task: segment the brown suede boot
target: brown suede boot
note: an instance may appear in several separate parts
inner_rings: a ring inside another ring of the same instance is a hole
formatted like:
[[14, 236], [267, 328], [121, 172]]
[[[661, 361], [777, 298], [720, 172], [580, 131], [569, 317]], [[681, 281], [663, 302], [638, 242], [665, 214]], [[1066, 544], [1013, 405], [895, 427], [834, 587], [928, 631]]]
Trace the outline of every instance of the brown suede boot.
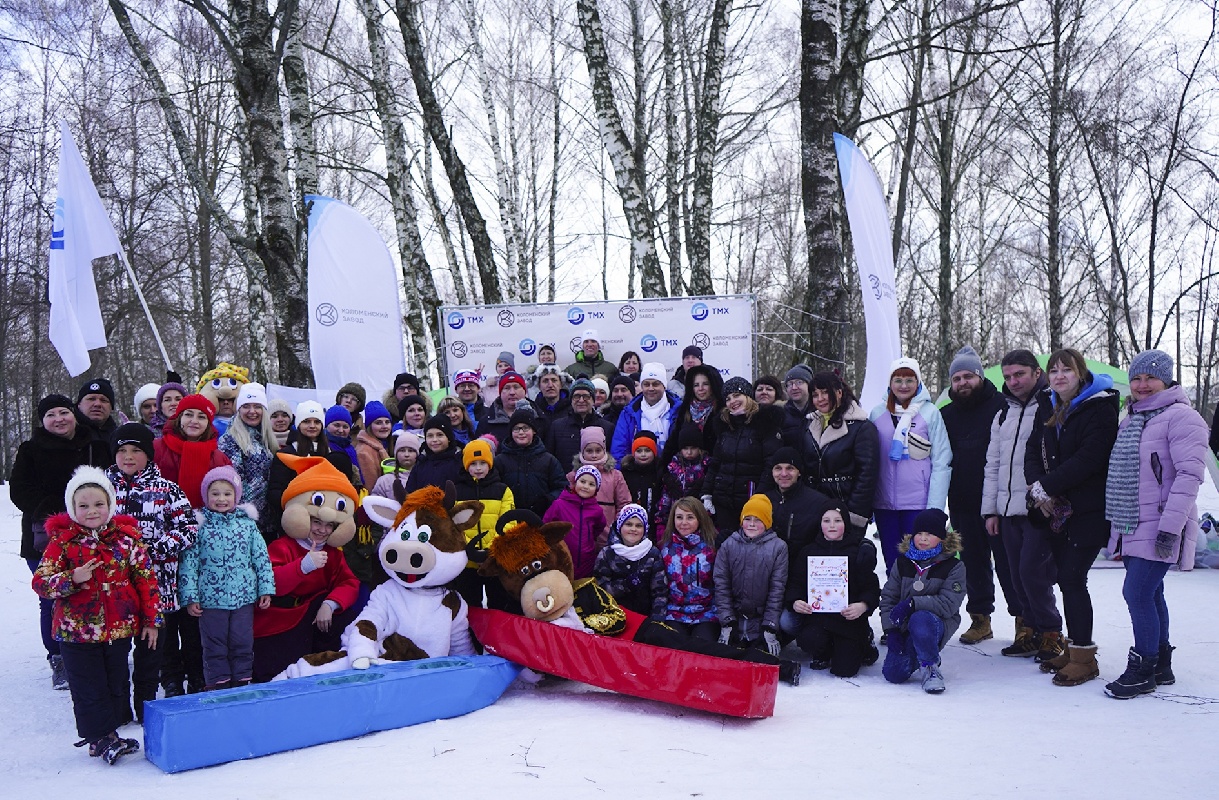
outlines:
[[960, 644], [975, 645], [983, 641], [993, 638], [993, 633], [990, 616], [986, 614], [980, 614], [970, 613], [971, 625], [969, 629], [959, 637]]
[[1057, 672], [1053, 679], [1053, 683], [1058, 686], [1076, 686], [1098, 677], [1100, 672], [1096, 657], [1097, 648], [1096, 644], [1081, 646], [1072, 644], [1068, 646], [1069, 663]]
[[1035, 657], [1035, 661], [1039, 664], [1041, 671], [1047, 673], [1055, 673], [1067, 665], [1069, 658], [1067, 651], [1069, 640], [1063, 638], [1062, 633], [1055, 631], [1050, 631], [1041, 633], [1040, 642], [1040, 648]]

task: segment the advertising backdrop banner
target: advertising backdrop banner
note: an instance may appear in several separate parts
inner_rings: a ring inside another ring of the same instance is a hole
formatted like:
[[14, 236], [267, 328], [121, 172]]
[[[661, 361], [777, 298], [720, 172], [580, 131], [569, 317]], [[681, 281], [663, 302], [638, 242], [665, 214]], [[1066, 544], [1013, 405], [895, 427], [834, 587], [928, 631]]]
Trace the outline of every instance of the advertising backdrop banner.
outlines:
[[537, 349], [544, 344], [554, 345], [560, 369], [572, 363], [584, 330], [595, 329], [606, 359], [616, 364], [625, 351], [636, 351], [644, 363], [654, 361], [664, 364], [671, 375], [681, 362], [683, 348], [693, 344], [703, 349], [705, 362], [719, 368], [725, 378], [733, 376], [753, 377], [755, 298], [752, 294], [711, 297], [681, 297], [638, 300], [491, 306], [444, 306], [439, 313], [447, 370], [446, 381], [458, 370], [482, 368], [484, 376], [493, 372], [497, 355], [503, 350], [514, 353], [518, 372], [537, 362]]

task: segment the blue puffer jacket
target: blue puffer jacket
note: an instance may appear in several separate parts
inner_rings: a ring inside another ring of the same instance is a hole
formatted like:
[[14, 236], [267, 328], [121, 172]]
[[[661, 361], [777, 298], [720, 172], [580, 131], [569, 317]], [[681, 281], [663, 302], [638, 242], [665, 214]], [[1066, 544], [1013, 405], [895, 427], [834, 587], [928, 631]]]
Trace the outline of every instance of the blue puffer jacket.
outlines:
[[262, 595], [275, 595], [275, 583], [266, 543], [256, 524], [257, 512], [247, 503], [228, 513], [221, 513], [206, 509], [197, 512], [200, 520], [197, 545], [186, 550], [181, 559], [178, 584], [181, 606], [196, 602], [206, 609], [234, 610], [254, 602]]
[[[631, 445], [640, 429], [642, 418], [641, 407], [644, 395], [640, 394], [631, 400], [623, 409], [615, 426], [610, 449], [611, 454], [618, 462], [631, 451]], [[668, 431], [672, 432], [681, 412], [681, 399], [672, 392], [665, 390], [670, 406], [666, 416]]]

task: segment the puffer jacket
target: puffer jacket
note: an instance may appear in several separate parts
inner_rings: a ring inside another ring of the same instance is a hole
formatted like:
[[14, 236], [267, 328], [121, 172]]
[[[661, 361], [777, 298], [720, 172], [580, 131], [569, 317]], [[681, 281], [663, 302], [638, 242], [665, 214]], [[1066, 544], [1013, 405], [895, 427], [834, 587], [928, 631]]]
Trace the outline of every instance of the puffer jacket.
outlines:
[[[601, 484], [595, 497], [600, 506], [604, 516], [606, 530], [613, 526], [619, 511], [626, 505], [632, 502], [631, 493], [621, 472], [607, 459], [606, 463], [598, 465], [601, 478]], [[566, 485], [573, 485], [575, 471], [585, 464], [578, 455], [573, 461], [573, 470], [565, 475]]]
[[875, 407], [869, 417], [876, 427], [878, 438], [879, 477], [874, 508], [890, 510], [943, 509], [946, 504], [951, 474], [952, 450], [942, 418], [925, 386], [921, 386], [911, 402], [921, 404], [912, 421], [910, 432], [931, 442], [931, 454], [925, 459], [904, 458], [897, 462], [888, 456], [896, 423], [884, 402]]
[[[1135, 528], [1125, 531], [1112, 524], [1109, 546], [1112, 552], [1144, 559], [1178, 564], [1182, 572], [1193, 569], [1195, 546], [1200, 533], [1196, 500], [1206, 474], [1207, 428], [1204, 420], [1190, 405], [1183, 387], [1175, 385], [1127, 407], [1131, 415], [1164, 409], [1147, 421], [1139, 439], [1138, 458], [1138, 490], [1139, 518]], [[1155, 540], [1159, 532], [1173, 533], [1178, 536], [1169, 559], [1162, 558], [1155, 553]], [[1124, 428], [1132, 422], [1129, 414], [1120, 425]]]
[[681, 385], [683, 390], [672, 392], [682, 398], [680, 407], [670, 431], [669, 437], [661, 454], [661, 463], [667, 463], [679, 454], [678, 436], [685, 425], [697, 425], [691, 418], [690, 406], [694, 399], [693, 381], [699, 375], [707, 376], [713, 399], [713, 409], [704, 421], [701, 431], [703, 436], [702, 450], [707, 454], [713, 453], [715, 442], [715, 430], [710, 421], [717, 417], [722, 409], [723, 379], [718, 369], [707, 365], [699, 365], [685, 372]]
[[1023, 402], [1013, 396], [1006, 386], [1001, 390], [1007, 406], [1001, 408], [992, 421], [987, 451], [981, 510], [982, 515], [1008, 517], [1027, 516], [1026, 494], [1027, 488], [1024, 472], [1024, 457], [1028, 440], [1034, 427], [1038, 406], [1037, 395], [1046, 386], [1043, 376], [1028, 398]]
[[[497, 464], [492, 466], [487, 476], [478, 481], [467, 473], [463, 473], [455, 483], [455, 494], [458, 501], [480, 501], [483, 506], [483, 511], [478, 520], [478, 524], [464, 531], [467, 544], [478, 538], [477, 549], [487, 550], [496, 537], [496, 525], [501, 515], [516, 508], [512, 489], [503, 480]], [[475, 570], [479, 565], [471, 560], [466, 566]]]
[[[511, 440], [511, 426], [510, 422], [511, 414], [506, 411], [500, 398], [495, 396], [493, 402], [488, 402], [486, 414], [478, 424], [475, 431], [475, 437], [480, 437], [486, 434], [494, 435], [501, 446]], [[539, 417], [537, 427], [539, 441], [547, 428], [543, 420]]]
[[633, 455], [627, 455], [620, 464], [620, 470], [633, 502], [643, 507], [648, 512], [648, 529], [655, 529], [655, 525], [661, 492], [660, 474], [657, 460], [654, 458], [652, 462], [645, 466], [636, 463]]
[[701, 497], [709, 456], [704, 454], [698, 462], [688, 462], [678, 453], [668, 464], [660, 477], [663, 489], [656, 516], [658, 527], [667, 523], [668, 515], [675, 501], [686, 496]]
[[502, 445], [494, 464], [500, 471], [504, 482], [513, 490], [515, 507], [530, 510], [539, 515], [543, 515], [567, 485], [564, 469], [554, 456], [547, 451], [536, 437], [531, 445], [522, 448], [510, 439]]
[[668, 598], [665, 568], [658, 549], [654, 546], [640, 559], [632, 561], [613, 550], [613, 545], [621, 543], [616, 531], [611, 534], [609, 543], [597, 556], [592, 573], [599, 585], [611, 594], [621, 607], [658, 620], [663, 616]]
[[576, 361], [565, 367], [563, 371], [572, 376], [573, 379], [584, 378], [592, 379], [594, 377], [601, 376], [610, 381], [619, 374], [619, 370], [613, 363], [606, 360], [603, 351], [599, 351], [595, 358], [590, 360], [585, 357], [582, 351], [576, 353]]
[[717, 553], [714, 574], [715, 603], [722, 624], [735, 626], [738, 638], [750, 643], [762, 639], [764, 630], [778, 630], [788, 575], [789, 557], [786, 543], [771, 529], [752, 539], [739, 529], [727, 539]]
[[564, 490], [543, 516], [543, 522], [559, 521], [571, 523], [572, 527], [564, 538], [572, 557], [574, 579], [592, 578], [596, 557], [607, 540], [605, 518], [595, 497], [586, 499], [579, 497], [569, 488]]
[[837, 424], [826, 428], [820, 414], [813, 411], [804, 429], [801, 444], [805, 465], [803, 477], [809, 486], [826, 496], [843, 501], [851, 514], [851, 526], [865, 528], [872, 516], [880, 466], [881, 452], [875, 427], [858, 403], [851, 403]]
[[848, 527], [841, 540], [827, 541], [819, 530], [813, 540], [799, 551], [792, 560], [793, 570], [789, 575], [784, 606], [790, 609], [796, 600], [808, 601], [808, 558], [813, 557], [844, 557], [848, 558], [847, 595], [848, 603], [864, 602], [868, 610], [855, 620], [848, 620], [838, 613], [817, 613], [801, 616], [802, 620], [812, 621], [826, 629], [861, 642], [867, 642], [871, 633], [868, 618], [880, 605], [880, 584], [876, 574], [877, 554], [876, 547], [864, 536], [864, 531]]
[[64, 494], [69, 480], [77, 467], [85, 465], [95, 466], [103, 469], [112, 463], [108, 444], [95, 439], [90, 431], [78, 424], [74, 437], [66, 438], [52, 433], [40, 427], [35, 428], [30, 438], [19, 445], [9, 477], [11, 501], [22, 511], [20, 557], [28, 559], [41, 558], [41, 552], [35, 548], [33, 528], [36, 523], [41, 523], [54, 514], [65, 511]]
[[1109, 526], [1103, 517], [1108, 464], [1118, 429], [1119, 394], [1112, 388], [1112, 380], [1108, 375], [1093, 375], [1093, 379], [1072, 401], [1068, 415], [1060, 427], [1045, 426], [1053, 411], [1052, 391], [1048, 389], [1038, 395], [1038, 412], [1025, 451], [1025, 479], [1030, 485], [1039, 481], [1047, 495], [1064, 498], [1071, 504], [1072, 517], [1067, 520], [1066, 530], [1069, 541], [1080, 546], [1103, 547], [1109, 539]]
[[[163, 624], [157, 583], [147, 549], [141, 544], [137, 520], [125, 515], [117, 515], [103, 528], [92, 532], [72, 521], [66, 511], [46, 519], [49, 541], [32, 579], [32, 587], [39, 596], [55, 600], [52, 633], [56, 641], [80, 643], [107, 643], [133, 637], [146, 627], [159, 627]], [[87, 582], [78, 585], [71, 580], [73, 570], [95, 559], [101, 562]]]
[[980, 518], [986, 466], [986, 459], [992, 422], [1006, 404], [1006, 400], [989, 380], [983, 379], [981, 385], [967, 398], [958, 397], [950, 390], [951, 401], [940, 410], [943, 421], [952, 449], [952, 468], [948, 494], [949, 510], [955, 528], [961, 528], [960, 520]]
[[197, 537], [196, 517], [185, 494], [177, 484], [163, 477], [155, 464], [150, 462], [144, 470], [130, 477], [113, 464], [105, 471], [116, 492], [116, 513], [125, 514], [136, 519], [141, 533], [141, 540], [148, 551], [157, 580], [162, 613], [171, 613], [178, 610], [178, 576], [182, 554], [195, 545]]
[[[630, 447], [641, 427], [643, 395], [641, 393], [633, 398], [622, 410], [617, 420], [610, 444], [610, 452], [615, 459], [619, 460], [630, 452]], [[681, 407], [681, 400], [674, 394], [666, 390], [669, 407], [665, 417], [667, 429], [662, 446], [662, 452], [673, 432]]]
[[[883, 630], [887, 632], [899, 629], [890, 619], [890, 613], [894, 607], [907, 598], [913, 598], [913, 611], [930, 611], [944, 622], [944, 631], [939, 644], [941, 650], [950, 642], [961, 621], [960, 609], [965, 593], [965, 566], [958, 556], [960, 549], [960, 537], [953, 531], [943, 540], [943, 552], [932, 561], [932, 566], [919, 577], [914, 561], [903, 556], [912, 544], [909, 535], [898, 546], [903, 555], [896, 560], [881, 593], [880, 616]], [[915, 589], [916, 582], [921, 583], [921, 588]]]
[[[756, 493], [763, 476], [769, 469], [770, 459], [781, 446], [782, 411], [773, 406], [762, 406], [748, 422], [743, 415], [730, 415], [725, 412], [710, 423], [715, 429], [715, 449], [708, 463], [703, 492], [711, 495], [718, 513], [731, 513], [732, 508], [738, 510], [752, 494]], [[738, 519], [724, 520], [727, 527], [736, 526]]]
[[668, 588], [663, 620], [691, 625], [718, 620], [713, 581], [716, 550], [698, 534], [683, 536], [674, 530], [661, 551], [661, 557], [664, 564]]
[[262, 595], [275, 595], [275, 583], [266, 543], [256, 523], [257, 512], [252, 504], [243, 504], [230, 512], [222, 513], [207, 509], [199, 510], [199, 540], [197, 545], [186, 552], [182, 559], [179, 595], [182, 606], [197, 602], [205, 609], [233, 610], [252, 604]]
[[408, 494], [419, 489], [429, 486], [435, 486], [443, 490], [448, 482], [457, 482], [465, 473], [462, 462], [462, 450], [455, 445], [447, 450], [436, 453], [429, 450], [425, 446], [407, 480], [405, 488]]
[[[772, 530], [787, 543], [790, 560], [789, 571], [789, 580], [801, 569], [796, 556], [820, 534], [820, 518], [829, 501], [828, 497], [801, 482], [797, 482], [785, 492], [776, 486], [767, 491], [766, 495], [771, 502], [773, 513]], [[845, 538], [849, 538], [855, 533], [861, 538], [865, 529], [851, 526]]]
[[361, 430], [354, 438], [354, 447], [357, 457], [359, 469], [363, 486], [371, 489], [382, 474], [381, 463], [390, 458], [384, 444], [366, 430]]
[[[266, 509], [269, 480], [272, 463], [278, 460], [262, 441], [260, 430], [249, 426], [238, 418], [218, 441], [218, 450], [227, 456], [242, 482], [242, 490], [241, 494], [243, 501], [254, 506], [260, 517]], [[231, 433], [234, 425], [245, 425], [252, 445], [250, 452], [243, 452]]]

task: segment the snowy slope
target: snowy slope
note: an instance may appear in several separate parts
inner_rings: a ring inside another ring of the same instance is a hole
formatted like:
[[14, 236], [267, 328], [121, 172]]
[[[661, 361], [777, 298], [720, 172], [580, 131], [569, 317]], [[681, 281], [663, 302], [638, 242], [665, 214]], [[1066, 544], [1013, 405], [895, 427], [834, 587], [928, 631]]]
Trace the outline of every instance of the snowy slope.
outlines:
[[[851, 681], [805, 671], [801, 687], [780, 686], [774, 718], [748, 722], [695, 713], [573, 685], [512, 689], [494, 706], [464, 717], [254, 760], [169, 776], [138, 755], [110, 768], [76, 749], [69, 693], [52, 691], [37, 628], [37, 606], [24, 562], [18, 559], [19, 517], [0, 488], [0, 633], [6, 645], [0, 655], [1, 796], [22, 797], [29, 790], [93, 798], [308, 798], [340, 793], [342, 797], [468, 797], [476, 791], [504, 797], [636, 797], [905, 796], [914, 788], [940, 796], [1115, 798], [1144, 796], [1195, 798], [1215, 795], [1219, 766], [1214, 747], [1219, 696], [1214, 667], [1219, 657], [1214, 611], [1219, 605], [1219, 570], [1169, 575], [1167, 592], [1173, 618], [1177, 684], [1151, 697], [1121, 703], [1103, 696], [1101, 680], [1076, 688], [1056, 688], [1029, 660], [1000, 657], [998, 649], [1010, 642], [1011, 620], [996, 616], [997, 638], [975, 649], [953, 644], [945, 653], [946, 694], [927, 697], [916, 684], [893, 686], [883, 682], [878, 664]], [[1103, 679], [1119, 674], [1130, 639], [1118, 568], [1092, 572]]]

